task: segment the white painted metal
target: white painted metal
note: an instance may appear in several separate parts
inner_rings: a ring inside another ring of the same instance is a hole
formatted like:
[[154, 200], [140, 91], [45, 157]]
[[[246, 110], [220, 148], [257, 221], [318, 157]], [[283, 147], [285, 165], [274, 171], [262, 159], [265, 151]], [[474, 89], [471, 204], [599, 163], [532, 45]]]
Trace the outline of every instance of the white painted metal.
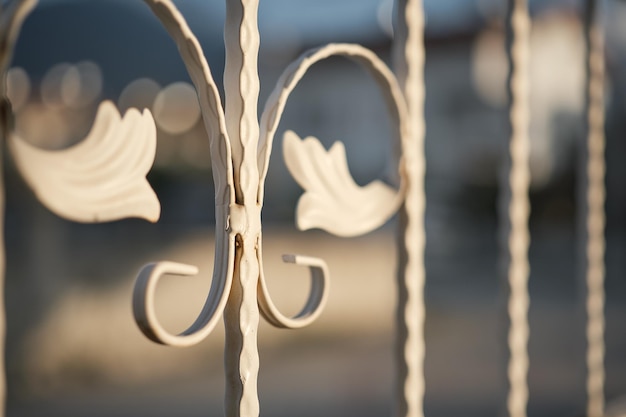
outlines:
[[[333, 44], [306, 53], [286, 70], [266, 105], [259, 125], [256, 114], [259, 85], [257, 65], [259, 38], [257, 24], [258, 1], [227, 0], [226, 28], [225, 111], [223, 109], [208, 66], [197, 41], [182, 16], [169, 0], [145, 0], [179, 46], [179, 50], [199, 93], [202, 112], [211, 143], [214, 176], [216, 180], [216, 230], [223, 235], [217, 237], [213, 283], [204, 309], [190, 328], [178, 335], [170, 334], [160, 325], [154, 310], [154, 289], [162, 274], [186, 275], [197, 272], [194, 267], [168, 262], [148, 265], [141, 273], [135, 289], [134, 312], [140, 328], [152, 341], [175, 346], [188, 346], [203, 340], [214, 328], [223, 313], [226, 331], [225, 363], [226, 369], [226, 416], [257, 416], [259, 412], [256, 384], [258, 371], [257, 329], [260, 313], [275, 326], [289, 328], [301, 327], [310, 323], [319, 315], [327, 297], [328, 271], [323, 260], [297, 255], [287, 255], [286, 261], [309, 267], [312, 275], [312, 289], [304, 308], [293, 318], [285, 317], [272, 302], [265, 282], [262, 264], [262, 238], [260, 217], [264, 194], [263, 190], [275, 132], [290, 92], [313, 64], [332, 56], [346, 56], [366, 68], [381, 87], [395, 122], [403, 157], [399, 166], [400, 190], [395, 190], [379, 182], [358, 188], [350, 176], [342, 146], [337, 144], [328, 154], [314, 138], [303, 142], [293, 133], [286, 134], [285, 158], [293, 174], [306, 191], [298, 207], [298, 223], [301, 228], [319, 227], [341, 236], [353, 236], [367, 232], [381, 225], [398, 210], [405, 196], [410, 171], [421, 172], [413, 154], [405, 100], [393, 74], [374, 53], [357, 45]], [[406, 281], [413, 281], [415, 276], [404, 274]]]
[[[83, 222], [103, 222], [128, 217], [140, 217], [152, 221], [159, 220], [160, 204], [145, 178], [154, 160], [156, 145], [156, 129], [150, 112], [146, 111], [142, 114], [135, 110], [129, 111], [122, 119], [113, 104], [109, 102], [102, 103], [92, 130], [84, 141], [64, 151], [46, 151], [32, 147], [12, 131], [13, 115], [6, 94], [6, 74], [13, 54], [13, 50], [23, 22], [37, 4], [37, 0], [18, 0], [8, 4], [7, 8], [0, 12], [0, 72], [2, 79], [0, 85], [2, 138], [9, 143], [11, 152], [21, 173], [38, 198], [51, 210], [68, 219]], [[4, 293], [4, 247], [0, 252], [0, 276], [2, 280], [0, 287], [1, 342], [0, 379], [0, 415], [4, 415], [6, 390], [4, 366], [4, 336], [5, 332]], [[4, 211], [4, 194], [0, 203], [0, 216]]]
[[[406, 187], [406, 164], [401, 161], [400, 176], [400, 190], [396, 191], [378, 180], [363, 187], [356, 185], [349, 172], [343, 146], [339, 141], [327, 152], [317, 139], [310, 137], [303, 141], [293, 132], [287, 132], [284, 141], [284, 157], [290, 173], [306, 191], [299, 201], [297, 211], [297, 222], [300, 229], [320, 228], [341, 237], [357, 236], [375, 229], [382, 225], [396, 212], [403, 201]], [[400, 137], [400, 146], [404, 155], [409, 145], [408, 119], [404, 98], [393, 74], [373, 52], [355, 44], [331, 44], [324, 47], [307, 52], [284, 72], [266, 105], [260, 122], [264, 133], [261, 139], [261, 154], [265, 155], [262, 166], [264, 179], [267, 172], [274, 134], [289, 95], [309, 68], [316, 63], [333, 56], [344, 56], [362, 65], [378, 83], [389, 107], [396, 128]]]
[[[327, 152], [316, 138], [301, 138], [291, 131], [284, 137], [284, 156], [289, 170], [305, 191], [296, 209], [299, 229], [320, 228], [339, 236], [357, 236], [383, 225], [395, 212], [400, 211], [397, 325], [397, 379], [396, 416], [423, 417], [425, 343], [424, 268], [425, 159], [424, 154], [424, 16], [421, 0], [399, 0], [396, 36], [396, 76], [373, 52], [354, 44], [332, 44], [307, 52], [286, 69], [265, 106], [260, 121], [257, 117], [259, 85], [257, 62], [260, 39], [257, 22], [259, 0], [226, 0], [226, 55], [224, 108], [200, 44], [171, 0], [144, 0], [176, 43], [198, 94], [204, 123], [209, 137], [216, 194], [216, 247], [212, 284], [204, 307], [192, 326], [178, 335], [169, 332], [160, 324], [155, 309], [155, 291], [162, 275], [197, 275], [197, 267], [165, 261], [147, 265], [139, 274], [133, 297], [133, 313], [141, 331], [154, 342], [184, 348], [206, 339], [223, 315], [225, 324], [226, 416], [259, 416], [257, 381], [259, 366], [257, 335], [260, 315], [276, 327], [297, 328], [310, 324], [320, 315], [328, 298], [329, 272], [324, 260], [300, 255], [285, 255], [284, 261], [310, 268], [312, 287], [303, 309], [293, 317], [284, 316], [272, 301], [263, 272], [261, 212], [266, 178], [275, 133], [290, 94], [311, 66], [332, 56], [344, 56], [364, 67], [377, 82], [387, 102], [398, 143], [398, 190], [377, 181], [360, 188], [350, 176], [343, 144], [337, 143]], [[134, 216], [156, 221], [160, 211], [159, 203], [144, 177], [153, 163], [157, 133], [150, 113], [131, 110], [122, 117], [110, 102], [101, 104], [92, 130], [83, 142], [62, 152], [49, 152], [34, 148], [12, 133], [11, 110], [7, 99], [2, 100], [1, 130], [26, 180], [43, 203], [58, 214], [76, 221], [95, 222]], [[510, 0], [511, 60], [510, 163], [505, 182], [506, 267], [510, 291], [508, 310], [511, 323], [508, 339], [510, 349], [508, 411], [510, 417], [525, 417], [527, 408], [529, 235], [528, 100], [528, 42], [530, 26], [526, 0]], [[588, 239], [588, 388], [590, 417], [603, 416], [604, 251], [603, 78], [602, 34], [597, 24], [589, 24], [589, 82]], [[35, 5], [36, 0], [13, 1], [0, 16], [0, 71], [5, 76], [22, 22]], [[0, 95], [6, 97], [6, 81], [2, 81]], [[4, 271], [3, 250], [0, 254], [0, 274]], [[3, 410], [5, 384], [0, 380]], [[0, 333], [4, 334], [4, 317], [1, 313]], [[592, 0], [588, 15], [594, 17]]]
[[424, 184], [426, 165], [424, 146], [426, 126], [424, 115], [425, 87], [424, 82], [424, 71], [425, 57], [424, 34], [425, 21], [422, 0], [399, 0], [397, 4], [398, 17], [396, 26], [395, 55], [396, 70], [406, 98], [409, 116], [409, 146], [403, 149], [407, 173], [407, 189], [405, 201], [400, 211], [400, 218], [398, 246], [398, 274], [397, 281], [398, 291], [396, 311], [396, 358], [395, 416], [422, 417], [424, 412], [425, 379], [424, 375], [425, 343], [424, 336], [425, 314], [424, 292], [426, 277], [424, 262], [424, 255], [426, 240], [425, 223], [426, 198]]
[[159, 325], [153, 305], [153, 292], [158, 279], [163, 273], [186, 274], [195, 271], [187, 266], [171, 263], [161, 263], [148, 266], [142, 272], [135, 288], [134, 307], [136, 319], [144, 333], [154, 341], [175, 346], [188, 346], [199, 342], [209, 334], [223, 313], [226, 330], [225, 364], [226, 368], [226, 414], [230, 416], [252, 416], [260, 414], [256, 386], [258, 370], [257, 328], [261, 309], [271, 323], [283, 327], [298, 327], [308, 324], [318, 316], [326, 299], [328, 273], [324, 262], [318, 259], [296, 255], [286, 257], [286, 261], [309, 267], [312, 275], [312, 288], [310, 296], [301, 313], [292, 318], [284, 317], [271, 302], [262, 274], [261, 199], [263, 183], [258, 166], [257, 151], [259, 128], [257, 119], [258, 83], [257, 59], [259, 39], [256, 21], [258, 1], [227, 1], [225, 40], [227, 48], [225, 79], [226, 109], [222, 109], [220, 99], [209, 69], [198, 42], [181, 15], [170, 1], [146, 1], [178, 45], [183, 59], [199, 93], [201, 109], [210, 140], [216, 191], [216, 229], [219, 234], [216, 239], [215, 265], [212, 287], [205, 306], [195, 323], [180, 335], [169, 334]]
[[509, 86], [510, 96], [510, 118], [511, 134], [509, 142], [509, 159], [501, 191], [504, 195], [501, 221], [505, 238], [503, 255], [509, 289], [508, 312], [510, 323], [508, 337], [509, 358], [507, 371], [509, 386], [507, 401], [508, 417], [526, 417], [528, 394], [527, 376], [529, 363], [528, 352], [529, 327], [528, 320], [529, 302], [528, 283], [530, 272], [528, 257], [530, 238], [528, 227], [530, 211], [529, 190], [530, 180], [529, 157], [530, 146], [529, 133], [529, 86], [528, 82], [530, 23], [527, 0], [510, 0], [507, 23], [510, 34], [510, 40], [508, 49], [510, 66]]
[[586, 389], [587, 393], [587, 417], [602, 417], [605, 412], [604, 385], [605, 376], [604, 361], [604, 330], [605, 322], [604, 311], [605, 303], [604, 284], [605, 268], [604, 264], [605, 250], [605, 215], [604, 211], [605, 197], [605, 174], [604, 99], [604, 82], [605, 78], [604, 55], [604, 42], [603, 27], [601, 23], [599, 2], [594, 0], [586, 0], [585, 21], [587, 52], [587, 89], [586, 93], [587, 129], [585, 178], [584, 185], [586, 185], [585, 196], [585, 242], [587, 298], [586, 302], [587, 320], [586, 332], [587, 340], [587, 353], [586, 357], [587, 373]]
[[67, 149], [51, 152], [32, 146], [16, 134], [10, 135], [9, 142], [11, 152], [22, 174], [39, 199], [51, 210], [60, 216], [79, 222], [101, 222], [130, 217], [139, 217], [154, 222], [160, 217], [160, 203], [145, 177], [152, 166], [156, 151], [156, 127], [148, 109], [141, 114], [135, 109], [129, 109], [122, 119], [113, 102], [105, 101], [100, 106], [91, 131], [79, 144]]

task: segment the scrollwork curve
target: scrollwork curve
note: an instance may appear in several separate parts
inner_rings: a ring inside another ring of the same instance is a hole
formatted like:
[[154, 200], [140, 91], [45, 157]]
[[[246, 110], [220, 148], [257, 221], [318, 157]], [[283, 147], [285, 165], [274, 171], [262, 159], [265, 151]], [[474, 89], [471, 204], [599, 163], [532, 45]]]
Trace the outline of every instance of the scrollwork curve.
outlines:
[[[272, 93], [266, 103], [261, 119], [261, 134], [258, 155], [261, 180], [258, 199], [262, 203], [264, 196], [264, 186], [275, 134], [281, 119], [287, 101], [291, 93], [306, 73], [314, 64], [334, 56], [342, 56], [352, 60], [364, 67], [379, 85], [393, 119], [392, 128], [396, 129], [400, 148], [404, 149], [408, 142], [408, 115], [406, 103], [403, 94], [393, 73], [380, 58], [370, 50], [359, 45], [351, 44], [331, 44], [307, 51], [284, 71]], [[363, 205], [365, 215], [361, 216], [354, 212], [354, 204], [349, 208], [345, 206], [346, 221], [325, 221], [340, 214], [337, 210], [319, 215], [324, 211], [322, 207], [311, 207], [310, 210], [302, 207], [302, 201], [311, 196], [311, 191], [299, 181], [305, 189], [305, 194], [299, 203], [298, 212], [298, 224], [301, 229], [316, 227], [322, 228], [338, 236], [357, 236], [378, 228], [395, 213], [403, 202], [406, 185], [406, 176], [403, 160], [401, 156], [398, 167], [400, 183], [398, 192], [392, 192], [391, 198], [385, 198], [385, 204], [377, 206]], [[342, 192], [349, 193], [343, 200], [348, 201], [359, 198], [365, 201], [379, 199], [383, 194], [387, 197], [390, 193], [381, 183], [375, 182], [369, 185], [371, 195], [364, 194], [365, 186], [357, 191], [356, 187], [338, 190], [322, 190], [327, 194], [320, 199], [329, 202]], [[312, 166], [323, 163], [322, 158], [304, 155]], [[331, 157], [340, 172], [344, 172], [340, 158]], [[348, 172], [347, 177], [342, 179], [346, 183], [352, 181]], [[286, 154], [286, 159], [294, 158], [295, 153]], [[349, 221], [357, 214], [358, 220]], [[316, 215], [319, 219], [309, 219]], [[302, 156], [308, 152], [299, 152]], [[306, 220], [300, 221], [305, 217], [310, 217]], [[326, 181], [329, 185], [333, 181]]]
[[[287, 67], [267, 101], [260, 121], [261, 133], [258, 151], [258, 160], [260, 183], [258, 198], [259, 204], [263, 203], [264, 189], [274, 137], [287, 101], [291, 93], [306, 73], [314, 64], [333, 56], [344, 56], [363, 66], [373, 77], [382, 90], [399, 137], [400, 148], [404, 148], [408, 141], [407, 109], [404, 96], [391, 70], [371, 51], [356, 44], [330, 44], [325, 46], [305, 52], [302, 56]], [[265, 319], [276, 327], [295, 328], [306, 326], [316, 319], [324, 305], [329, 282], [327, 268], [323, 260], [315, 258], [290, 255], [283, 258], [296, 264], [309, 266], [312, 274], [312, 285], [308, 300], [301, 312], [291, 319], [280, 312], [271, 299], [261, 263], [259, 283], [259, 307]], [[308, 222], [339, 236], [356, 236], [375, 229], [381, 225], [398, 210], [403, 201], [406, 185], [403, 161], [399, 162], [400, 188], [395, 192], [389, 192], [382, 183], [376, 182], [369, 185], [370, 194], [391, 196], [385, 200], [385, 206], [369, 206], [365, 211], [368, 215], [359, 217], [359, 221], [345, 222]], [[351, 194], [348, 198], [363, 197], [365, 187], [358, 190], [348, 171], [342, 146], [338, 146], [325, 162], [335, 166], [335, 172], [341, 173], [343, 184], [352, 185], [333, 192], [335, 198], [343, 190]], [[300, 177], [325, 171], [321, 169], [309, 169], [324, 162], [323, 149], [317, 157], [306, 150], [292, 152], [284, 157], [289, 167], [291, 155], [299, 154], [307, 162], [309, 167], [304, 167]], [[299, 138], [292, 132], [287, 132], [285, 140], [290, 142], [293, 150]], [[309, 228], [300, 221], [303, 213], [302, 197], [298, 209], [298, 224], [302, 230]], [[316, 149], [322, 145], [313, 138], [309, 138], [310, 142]], [[322, 181], [328, 185], [333, 181]], [[259, 259], [262, 250], [259, 246]], [[338, 214], [334, 211], [330, 216]]]
[[195, 86], [198, 96], [204, 123], [209, 137], [213, 174], [215, 186], [216, 216], [216, 235], [215, 260], [211, 288], [201, 312], [191, 326], [180, 334], [174, 335], [165, 330], [158, 320], [154, 308], [154, 297], [156, 285], [163, 274], [186, 275], [194, 271], [193, 267], [177, 263], [165, 262], [146, 265], [140, 273], [135, 285], [133, 296], [133, 308], [136, 322], [143, 333], [152, 340], [158, 343], [181, 347], [197, 344], [209, 335], [222, 315], [229, 295], [233, 277], [236, 232], [231, 229], [229, 223], [230, 208], [235, 205], [232, 156], [231, 146], [219, 93], [208, 64], [198, 41], [182, 15], [170, 0], [144, 0], [177, 45], [180, 55]]
[[301, 310], [295, 316], [290, 318], [281, 313], [274, 303], [270, 295], [264, 276], [262, 265], [262, 257], [259, 256], [261, 266], [260, 271], [261, 276], [258, 283], [259, 293], [258, 304], [263, 317], [271, 324], [276, 327], [293, 329], [300, 328], [307, 326], [317, 319], [322, 312], [328, 298], [328, 291], [330, 282], [328, 268], [325, 262], [321, 259], [307, 256], [297, 255], [284, 255], [282, 261], [300, 266], [305, 266], [309, 268], [311, 276], [311, 288], [307, 300]]
[[234, 204], [234, 194], [232, 155], [230, 139], [227, 130], [223, 107], [220, 100], [219, 92], [199, 42], [189, 27], [185, 19], [173, 3], [169, 0], [144, 0], [170, 36], [174, 40], [191, 79], [196, 89], [203, 119], [209, 138], [213, 173], [216, 191], [216, 205], [227, 204]]

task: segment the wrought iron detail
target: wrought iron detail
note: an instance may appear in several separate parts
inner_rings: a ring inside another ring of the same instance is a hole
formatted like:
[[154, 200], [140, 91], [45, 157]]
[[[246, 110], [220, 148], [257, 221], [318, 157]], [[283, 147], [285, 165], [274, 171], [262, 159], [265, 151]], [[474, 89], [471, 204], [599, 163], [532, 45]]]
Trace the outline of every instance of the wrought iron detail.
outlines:
[[[298, 205], [297, 216], [299, 229], [318, 227], [339, 236], [356, 236], [378, 228], [403, 206], [410, 181], [417, 181], [407, 171], [420, 172], [410, 146], [412, 140], [407, 107], [403, 92], [392, 71], [371, 51], [354, 44], [331, 44], [305, 53], [286, 69], [266, 104], [259, 123], [256, 113], [259, 87], [257, 60], [259, 40], [256, 18], [259, 0], [228, 0], [225, 32], [226, 56], [224, 109], [210, 70], [199, 44], [183, 17], [170, 0], [144, 0], [175, 42], [198, 93], [202, 115], [209, 138], [216, 193], [216, 245], [211, 288], [204, 306], [194, 323], [179, 335], [170, 333], [159, 323], [154, 307], [154, 291], [162, 275], [189, 275], [197, 273], [197, 267], [170, 262], [157, 262], [143, 268], [136, 283], [133, 300], [135, 318], [144, 335], [158, 343], [181, 347], [193, 345], [207, 337], [223, 314], [226, 331], [226, 415], [258, 416], [256, 384], [258, 370], [257, 329], [260, 315], [276, 327], [299, 328], [312, 323], [320, 314], [327, 298], [329, 283], [328, 268], [323, 260], [302, 255], [284, 255], [284, 261], [310, 268], [312, 287], [301, 312], [290, 318], [282, 314], [273, 302], [266, 284], [263, 267], [261, 213], [264, 196], [264, 188], [274, 137], [289, 95], [312, 65], [332, 56], [344, 56], [363, 66], [379, 84], [388, 105], [402, 154], [398, 167], [399, 190], [377, 181], [360, 188], [350, 176], [343, 146], [338, 142], [327, 152], [314, 137], [301, 141], [295, 133], [287, 132], [284, 142], [284, 155], [290, 172], [306, 191]], [[402, 272], [402, 280], [414, 280], [413, 275]], [[405, 158], [415, 163], [410, 169]]]
[[106, 100], [100, 106], [91, 131], [81, 142], [67, 149], [56, 151], [48, 151], [32, 146], [16, 134], [9, 136], [10, 149], [23, 176], [41, 202], [58, 215], [79, 222], [102, 222], [129, 217], [139, 217], [154, 222], [159, 219], [161, 204], [145, 178], [154, 160], [156, 149], [156, 127], [148, 109], [141, 113], [135, 109], [128, 110], [122, 119], [114, 104]]
[[[37, 0], [14, 0], [4, 7], [0, 6], [0, 78], [1, 119], [0, 131], [3, 140], [8, 142], [10, 150], [22, 175], [40, 201], [55, 213], [70, 220], [89, 223], [110, 221], [130, 217], [139, 217], [155, 222], [160, 216], [160, 203], [145, 177], [153, 163], [156, 149], [156, 128], [149, 110], [142, 114], [134, 109], [128, 111], [122, 118], [112, 103], [104, 101], [100, 106], [92, 130], [83, 141], [67, 149], [59, 151], [43, 150], [28, 144], [13, 131], [13, 115], [7, 95], [6, 75], [21, 28], [25, 20], [37, 4]], [[4, 415], [6, 390], [3, 358], [0, 362], [0, 415]], [[5, 337], [4, 298], [0, 296], [0, 334]], [[0, 292], [4, 287], [4, 241], [0, 253]], [[4, 215], [4, 184], [0, 179], [0, 214]], [[0, 356], [4, 356], [4, 339], [0, 346]]]

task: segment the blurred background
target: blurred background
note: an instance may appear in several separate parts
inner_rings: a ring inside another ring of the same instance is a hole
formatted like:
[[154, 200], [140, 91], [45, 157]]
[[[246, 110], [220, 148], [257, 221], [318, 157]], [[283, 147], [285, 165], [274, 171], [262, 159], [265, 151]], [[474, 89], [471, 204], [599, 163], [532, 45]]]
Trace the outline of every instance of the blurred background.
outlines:
[[[156, 225], [134, 219], [98, 225], [75, 224], [52, 215], [35, 199], [8, 160], [6, 229], [7, 265], [9, 416], [218, 416], [223, 414], [223, 331], [219, 329], [198, 346], [183, 350], [154, 345], [142, 336], [132, 320], [131, 295], [136, 273], [145, 262], [168, 259], [200, 266], [200, 276], [183, 280], [166, 279], [158, 291], [158, 314], [172, 331], [184, 329], [197, 315], [208, 292], [213, 258], [214, 203], [209, 150], [194, 90], [172, 41], [140, 0], [43, 0], [24, 25], [8, 80], [19, 134], [35, 145], [51, 149], [65, 148], [85, 137], [101, 100], [112, 100], [122, 112], [131, 107], [151, 109], [158, 126], [156, 162], [148, 177], [162, 204], [162, 217]], [[505, 299], [498, 262], [497, 183], [508, 135], [503, 0], [426, 0], [427, 235], [426, 412], [432, 416], [502, 416], [505, 398]], [[291, 96], [278, 133], [267, 184], [263, 215], [266, 271], [272, 293], [285, 312], [297, 312], [308, 291], [306, 272], [281, 264], [281, 253], [300, 253], [326, 259], [332, 274], [331, 300], [321, 318], [308, 328], [295, 331], [277, 330], [262, 322], [259, 330], [261, 415], [339, 415], [381, 416], [392, 412], [395, 219], [380, 230], [356, 239], [339, 239], [319, 231], [297, 232], [294, 226], [294, 209], [301, 191], [287, 172], [281, 155], [282, 133], [286, 128], [317, 137], [328, 147], [337, 140], [344, 141], [352, 174], [361, 185], [391, 173], [392, 133], [380, 93], [364, 72], [350, 61], [330, 59], [313, 68]], [[579, 0], [539, 0], [530, 2], [533, 21], [531, 60], [531, 272], [530, 407], [530, 416], [582, 416], [584, 412], [584, 313], [577, 224], [577, 174], [583, 137], [584, 45]], [[609, 0], [603, 2], [607, 42], [607, 261], [606, 395], [612, 405], [626, 396], [626, 189], [624, 185], [626, 146], [626, 2]], [[391, 0], [262, 0], [259, 13], [261, 90], [259, 112], [284, 68], [304, 50], [329, 42], [355, 42], [368, 46], [389, 63], [393, 39]], [[222, 1], [182, 0], [176, 3], [199, 39], [220, 89], [224, 62]]]

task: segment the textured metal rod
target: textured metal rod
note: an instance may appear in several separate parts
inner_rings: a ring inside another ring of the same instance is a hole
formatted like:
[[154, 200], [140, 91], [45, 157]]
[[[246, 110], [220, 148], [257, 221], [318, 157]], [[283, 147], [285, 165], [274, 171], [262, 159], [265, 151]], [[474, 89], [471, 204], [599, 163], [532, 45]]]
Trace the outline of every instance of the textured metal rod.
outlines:
[[232, 145], [232, 155], [235, 181], [236, 205], [231, 207], [229, 225], [237, 232], [236, 239], [234, 277], [230, 295], [224, 313], [226, 345], [225, 350], [226, 384], [225, 409], [227, 417], [255, 417], [259, 415], [257, 384], [259, 364], [257, 334], [260, 314], [257, 302], [257, 289], [259, 278], [259, 263], [257, 251], [259, 247], [261, 226], [260, 207], [257, 201], [259, 178], [257, 162], [257, 147], [259, 136], [257, 113], [259, 86], [257, 62], [259, 45], [259, 38], [257, 22], [258, 0], [227, 0], [226, 5], [226, 22], [225, 29], [226, 61], [224, 78], [226, 102], [225, 110], [226, 124]]
[[587, 372], [586, 388], [587, 394], [587, 417], [603, 417], [605, 404], [604, 391], [605, 370], [604, 365], [605, 346], [604, 337], [605, 319], [604, 315], [605, 297], [604, 285], [605, 271], [604, 261], [605, 249], [605, 215], [604, 211], [605, 195], [605, 174], [604, 91], [605, 68], [604, 63], [604, 40], [602, 24], [599, 18], [599, 2], [595, 0], [585, 0], [585, 24], [587, 79], [586, 103], [587, 119], [587, 134], [585, 156], [585, 194], [584, 203], [586, 248], [585, 246], [586, 268], [585, 278], [587, 289], [587, 298], [586, 302], [587, 322], [586, 328], [587, 346], [586, 360]]
[[509, 352], [507, 371], [508, 382], [507, 409], [509, 417], [525, 417], [527, 412], [528, 394], [527, 374], [529, 365], [528, 350], [529, 329], [528, 318], [529, 301], [528, 284], [530, 269], [528, 258], [530, 239], [528, 224], [530, 212], [529, 189], [530, 180], [529, 159], [529, 55], [530, 19], [526, 0], [509, 0], [507, 19], [508, 43], [508, 51], [510, 66], [509, 82], [511, 135], [509, 141], [506, 169], [504, 174], [502, 191], [504, 195], [501, 219], [505, 238], [503, 254], [509, 291], [508, 306], [509, 328], [507, 340]]
[[424, 77], [425, 50], [424, 43], [424, 16], [422, 2], [418, 0], [400, 0], [397, 5], [398, 13], [395, 47], [397, 75], [405, 94], [409, 116], [410, 145], [404, 148], [407, 171], [407, 190], [405, 202], [400, 212], [397, 319], [396, 342], [397, 396], [395, 413], [397, 417], [420, 417], [424, 416], [423, 403], [425, 389], [424, 370], [425, 348], [424, 334], [425, 312], [424, 296], [425, 276], [424, 258], [425, 240], [424, 220], [426, 200], [424, 185], [425, 168], [424, 145], [425, 130], [424, 109], [425, 92]]
[[225, 113], [227, 129], [231, 139], [232, 153], [234, 168], [236, 198], [237, 204], [242, 204], [248, 191], [252, 200], [245, 203], [256, 201], [259, 178], [257, 158], [257, 146], [259, 138], [259, 128], [257, 110], [260, 85], [258, 74], [258, 62], [259, 38], [257, 19], [259, 0], [226, 0], [225, 40], [226, 56], [224, 75], [225, 103]]

